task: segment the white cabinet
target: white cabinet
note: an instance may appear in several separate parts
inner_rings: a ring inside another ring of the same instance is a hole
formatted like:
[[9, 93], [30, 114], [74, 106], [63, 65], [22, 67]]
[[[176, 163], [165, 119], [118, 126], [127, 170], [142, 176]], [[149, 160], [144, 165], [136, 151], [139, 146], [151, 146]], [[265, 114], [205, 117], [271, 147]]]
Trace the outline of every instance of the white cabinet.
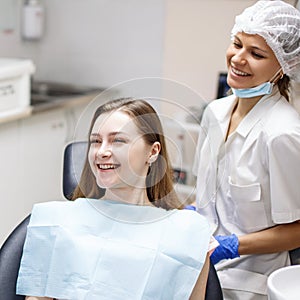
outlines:
[[1, 221], [0, 232], [0, 246], [2, 241], [8, 232], [8, 230], [14, 227], [17, 223], [17, 221], [21, 220], [23, 216], [22, 202], [21, 195], [22, 195], [20, 185], [21, 180], [20, 173], [20, 166], [18, 142], [19, 142], [19, 130], [17, 122], [10, 123], [6, 123], [0, 124], [0, 189], [1, 193], [0, 208], [0, 217]]
[[62, 168], [62, 154], [66, 141], [68, 129], [64, 110], [53, 110], [34, 115], [31, 117], [20, 121], [20, 145], [19, 143], [21, 164], [20, 175], [23, 179], [21, 185], [28, 208], [30, 211], [33, 203], [62, 199], [61, 188], [62, 176], [61, 178]]

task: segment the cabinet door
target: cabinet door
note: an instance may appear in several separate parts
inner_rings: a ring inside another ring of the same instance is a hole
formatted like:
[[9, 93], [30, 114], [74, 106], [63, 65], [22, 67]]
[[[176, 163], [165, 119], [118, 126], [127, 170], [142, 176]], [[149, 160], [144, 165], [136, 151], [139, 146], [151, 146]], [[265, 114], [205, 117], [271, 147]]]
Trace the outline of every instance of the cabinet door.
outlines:
[[0, 218], [1, 222], [0, 231], [0, 246], [6, 237], [23, 217], [23, 212], [22, 207], [19, 206], [20, 194], [20, 178], [19, 173], [20, 167], [20, 163], [18, 155], [18, 143], [19, 139], [18, 130], [18, 122], [8, 122], [10, 123], [0, 124], [0, 189], [1, 193], [0, 208]]
[[26, 202], [31, 207], [33, 203], [63, 199], [61, 190], [62, 182], [62, 163], [64, 147], [66, 143], [67, 129], [65, 114], [64, 110], [55, 110], [37, 114], [20, 122], [20, 152], [21, 164], [20, 175], [22, 179], [22, 188]]

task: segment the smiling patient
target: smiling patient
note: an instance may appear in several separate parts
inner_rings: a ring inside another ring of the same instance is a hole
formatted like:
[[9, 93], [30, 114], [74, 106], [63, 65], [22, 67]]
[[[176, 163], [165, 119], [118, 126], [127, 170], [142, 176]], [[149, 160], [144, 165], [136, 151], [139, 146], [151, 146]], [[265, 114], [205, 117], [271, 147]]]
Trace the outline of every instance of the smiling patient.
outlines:
[[66, 202], [62, 201], [44, 203], [35, 205], [33, 209], [24, 248], [17, 285], [17, 294], [28, 295], [27, 299], [98, 299], [104, 300], [173, 299], [204, 299], [208, 270], [208, 255], [210, 239], [210, 229], [205, 219], [195, 212], [181, 209], [183, 205], [178, 199], [173, 187], [171, 170], [160, 120], [153, 108], [145, 100], [119, 99], [104, 104], [97, 109], [90, 125], [88, 153], [80, 181], [73, 195], [73, 201]]

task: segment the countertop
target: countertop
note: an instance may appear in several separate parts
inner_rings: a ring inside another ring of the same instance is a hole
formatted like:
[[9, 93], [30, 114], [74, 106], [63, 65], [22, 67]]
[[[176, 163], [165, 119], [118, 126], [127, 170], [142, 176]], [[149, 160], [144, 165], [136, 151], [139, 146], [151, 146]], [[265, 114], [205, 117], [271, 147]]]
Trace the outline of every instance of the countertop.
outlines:
[[83, 104], [87, 104], [93, 100], [101, 91], [100, 89], [99, 92], [94, 92], [84, 95], [77, 96], [63, 97], [54, 98], [50, 101], [41, 102], [37, 102], [32, 105], [31, 106], [32, 110], [32, 114], [40, 113], [41, 112], [59, 108], [63, 108], [72, 107]]
[[37, 101], [32, 104], [28, 106], [8, 111], [0, 112], [0, 123], [5, 123], [21, 119], [30, 117], [32, 115], [36, 114], [55, 109], [73, 107], [78, 105], [87, 104], [91, 102], [97, 95], [103, 91], [99, 89], [98, 91], [94, 91], [84, 95], [80, 95], [64, 97], [60, 97], [54, 98], [49, 101]]

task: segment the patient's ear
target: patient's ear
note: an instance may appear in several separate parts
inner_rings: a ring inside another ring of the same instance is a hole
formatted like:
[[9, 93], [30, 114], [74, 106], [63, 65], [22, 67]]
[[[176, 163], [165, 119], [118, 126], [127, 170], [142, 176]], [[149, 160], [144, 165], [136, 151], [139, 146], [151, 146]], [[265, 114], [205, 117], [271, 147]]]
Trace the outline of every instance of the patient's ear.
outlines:
[[154, 163], [157, 159], [161, 149], [161, 146], [159, 142], [154, 142], [152, 146], [151, 145], [151, 150], [149, 156], [148, 163], [150, 164]]

